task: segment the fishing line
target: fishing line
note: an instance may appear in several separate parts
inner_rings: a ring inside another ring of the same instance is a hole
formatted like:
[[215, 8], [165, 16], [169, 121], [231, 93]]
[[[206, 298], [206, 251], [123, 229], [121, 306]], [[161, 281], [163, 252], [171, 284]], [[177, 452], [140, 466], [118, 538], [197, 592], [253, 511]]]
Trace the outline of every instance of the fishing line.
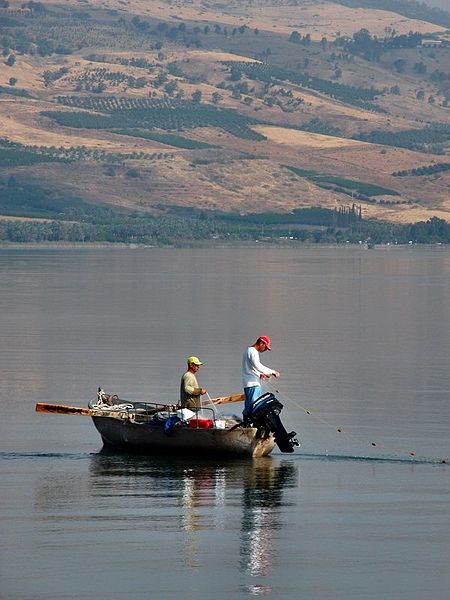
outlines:
[[[366, 461], [374, 462], [411, 464], [411, 459], [409, 458], [393, 456], [374, 456], [335, 454], [325, 453], [327, 454], [313, 453], [301, 453], [301, 459], [316, 459], [320, 460], [325, 458], [332, 461], [354, 461], [356, 462], [361, 461], [368, 462]], [[414, 459], [414, 464], [436, 465], [441, 464], [448, 464], [442, 462], [441, 459], [423, 457]]]
[[[214, 419], [218, 419], [217, 418], [216, 408], [214, 403], [208, 392], [209, 391], [206, 391], [206, 395], [209, 401], [211, 408], [213, 412]], [[200, 403], [201, 401], [201, 395], [200, 397]]]
[[[337, 433], [342, 434], [346, 434], [347, 436], [354, 437], [350, 432], [346, 431], [341, 427], [337, 427], [331, 423], [319, 416], [315, 414], [310, 410], [277, 389], [268, 379], [263, 381], [271, 390], [287, 402], [288, 402], [303, 410], [306, 415], [311, 417], [317, 421], [333, 429]], [[391, 452], [397, 453], [401, 455], [408, 455], [411, 461], [417, 460], [415, 451], [409, 451], [409, 452], [388, 446], [384, 445], [382, 447]], [[448, 464], [448, 459], [435, 459], [434, 462], [438, 462], [441, 464]], [[378, 443], [374, 441], [370, 441], [370, 446], [376, 448], [380, 447]]]

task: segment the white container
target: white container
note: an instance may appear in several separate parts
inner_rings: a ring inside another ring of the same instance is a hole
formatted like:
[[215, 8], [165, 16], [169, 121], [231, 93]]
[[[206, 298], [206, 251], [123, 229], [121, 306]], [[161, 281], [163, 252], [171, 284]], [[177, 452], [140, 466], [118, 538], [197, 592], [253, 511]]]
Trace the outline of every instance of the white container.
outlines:
[[215, 421], [215, 428], [218, 429], [226, 429], [226, 421], [221, 419]]
[[181, 419], [185, 421], [187, 421], [191, 419], [195, 414], [194, 412], [186, 408], [183, 408], [176, 411], [176, 415]]

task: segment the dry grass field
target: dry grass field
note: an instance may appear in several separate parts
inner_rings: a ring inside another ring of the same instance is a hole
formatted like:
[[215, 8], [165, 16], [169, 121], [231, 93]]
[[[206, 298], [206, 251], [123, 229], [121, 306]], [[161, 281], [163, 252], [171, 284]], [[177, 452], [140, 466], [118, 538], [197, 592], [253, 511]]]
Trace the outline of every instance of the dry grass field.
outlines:
[[[386, 26], [394, 29], [400, 34], [406, 34], [411, 31], [427, 32], [431, 31], [442, 32], [446, 29], [423, 21], [403, 17], [388, 11], [349, 8], [329, 2], [319, 2], [315, 0], [306, 0], [296, 6], [287, 1], [273, 2], [220, 2], [196, 0], [186, 2], [178, 0], [170, 2], [155, 0], [128, 0], [125, 12], [164, 20], [171, 19], [204, 23], [219, 23], [232, 27], [238, 27], [244, 24], [251, 28], [257, 28], [262, 31], [290, 34], [293, 30], [300, 29], [305, 33], [310, 33], [312, 38], [318, 40], [325, 36], [332, 39], [338, 31], [342, 35], [351, 35], [363, 26], [376, 35], [383, 36]], [[90, 4], [97, 7], [114, 9], [124, 12], [124, 3], [120, 0], [91, 0]]]
[[[396, 177], [392, 173], [450, 161], [448, 145], [443, 154], [360, 141], [352, 137], [378, 129], [390, 132], [423, 128], [430, 122], [449, 124], [449, 109], [444, 103], [445, 89], [426, 75], [420, 77], [413, 69], [414, 62], [424, 61], [430, 69], [445, 72], [450, 50], [423, 51], [417, 48], [405, 53], [407, 68], [401, 73], [391, 67], [397, 55], [373, 63], [359, 56], [341, 58], [339, 47], [322, 48], [318, 42], [325, 36], [329, 44], [338, 34], [350, 36], [363, 27], [381, 38], [392, 28], [400, 35], [413, 31], [443, 35], [444, 28], [386, 11], [348, 8], [328, 2], [309, 0], [294, 7], [291, 3], [245, 2], [220, 3], [129, 0], [66, 1], [62, 7], [46, 0], [42, 3], [57, 14], [47, 31], [53, 31], [59, 22], [81, 40], [89, 27], [105, 28], [110, 41], [117, 30], [117, 47], [111, 41], [71, 48], [70, 54], [17, 53], [13, 66], [0, 65], [0, 84], [3, 90], [25, 90], [31, 97], [0, 93], [0, 137], [33, 150], [39, 147], [69, 149], [76, 147], [118, 154], [147, 153], [153, 158], [118, 159], [109, 164], [89, 154], [86, 159], [62, 163], [4, 164], [3, 175], [45, 184], [49, 188], [76, 195], [88, 201], [138, 211], [156, 211], [162, 204], [240, 212], [286, 212], [309, 206], [337, 207], [350, 205], [354, 198], [341, 190], [317, 185], [314, 180], [294, 174], [287, 166], [380, 186], [397, 192], [397, 196], [381, 195], [361, 203], [363, 215], [398, 222], [412, 222], [436, 216], [450, 221], [449, 174]], [[122, 122], [124, 112], [113, 113], [114, 127], [92, 128], [58, 124], [57, 119], [41, 114], [46, 111], [90, 114], [99, 117], [110, 116], [101, 102], [107, 99], [172, 102], [189, 102], [196, 93], [202, 97], [195, 107], [241, 116], [247, 123], [245, 131], [215, 123], [183, 122], [174, 129]], [[243, 62], [289, 68], [345, 87], [372, 86], [383, 91], [374, 100], [380, 110], [304, 84], [278, 79], [269, 83], [243, 75], [233, 79], [230, 64]], [[168, 39], [136, 30], [131, 21], [133, 17], [178, 28], [183, 23], [190, 31], [197, 26], [197, 37]], [[69, 107], [58, 101], [58, 97], [92, 98], [98, 108]], [[310, 35], [313, 43], [308, 49], [287, 42], [293, 30]], [[71, 23], [69, 10], [90, 11], [90, 21]], [[244, 34], [214, 34], [216, 24], [230, 28], [246, 27]], [[38, 27], [38, 19], [25, 23], [35, 37], [46, 31], [46, 20]], [[196, 141], [216, 146], [213, 150], [194, 147]], [[132, 87], [139, 78], [146, 81], [139, 87]], [[182, 145], [185, 137], [193, 147]], [[64, 11], [64, 23], [57, 10]], [[131, 62], [140, 58], [140, 66]]]

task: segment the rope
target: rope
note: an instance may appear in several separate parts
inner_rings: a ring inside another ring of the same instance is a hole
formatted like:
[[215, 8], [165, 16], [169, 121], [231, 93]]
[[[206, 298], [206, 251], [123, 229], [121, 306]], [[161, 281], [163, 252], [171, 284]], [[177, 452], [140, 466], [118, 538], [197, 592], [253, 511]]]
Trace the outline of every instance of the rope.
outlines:
[[107, 395], [100, 387], [97, 396], [97, 403], [91, 407], [95, 410], [105, 414], [113, 412], [118, 414], [123, 419], [135, 420], [135, 415], [129, 412], [134, 406], [133, 404], [125, 403], [114, 403], [120, 400], [117, 395]]
[[206, 395], [212, 408], [214, 418], [216, 421], [217, 417], [216, 408], [213, 401], [212, 400], [208, 392], [206, 390]]
[[[350, 432], [346, 431], [341, 427], [337, 427], [320, 416], [313, 414], [311, 410], [303, 406], [285, 394], [280, 392], [269, 380], [265, 380], [265, 384], [275, 393], [297, 407], [303, 410], [306, 415], [312, 417], [317, 421], [333, 429], [337, 433], [352, 436]], [[415, 459], [416, 453], [415, 451], [410, 451], [408, 452], [383, 445], [388, 451], [410, 456], [412, 461]], [[375, 441], [371, 441], [369, 446], [378, 448], [379, 444]], [[448, 459], [437, 459], [442, 464], [448, 464]]]
[[95, 409], [108, 412], [113, 412], [126, 411], [135, 407], [131, 404], [118, 404], [112, 405], [104, 403], [99, 403], [99, 402], [96, 404], [91, 406]]

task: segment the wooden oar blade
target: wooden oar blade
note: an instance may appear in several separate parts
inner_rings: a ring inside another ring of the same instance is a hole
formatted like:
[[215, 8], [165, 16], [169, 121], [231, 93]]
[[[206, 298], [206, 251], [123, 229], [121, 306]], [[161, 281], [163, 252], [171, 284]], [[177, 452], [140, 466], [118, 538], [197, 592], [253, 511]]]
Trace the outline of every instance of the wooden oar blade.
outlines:
[[59, 414], [67, 414], [85, 416], [92, 416], [94, 412], [90, 409], [57, 404], [41, 403], [37, 403], [35, 409], [36, 412], [48, 413]]
[[213, 404], [218, 405], [218, 404], [222, 404], [236, 402], [240, 402], [244, 401], [245, 397], [243, 393], [232, 395], [230, 396], [220, 397], [212, 399]]

